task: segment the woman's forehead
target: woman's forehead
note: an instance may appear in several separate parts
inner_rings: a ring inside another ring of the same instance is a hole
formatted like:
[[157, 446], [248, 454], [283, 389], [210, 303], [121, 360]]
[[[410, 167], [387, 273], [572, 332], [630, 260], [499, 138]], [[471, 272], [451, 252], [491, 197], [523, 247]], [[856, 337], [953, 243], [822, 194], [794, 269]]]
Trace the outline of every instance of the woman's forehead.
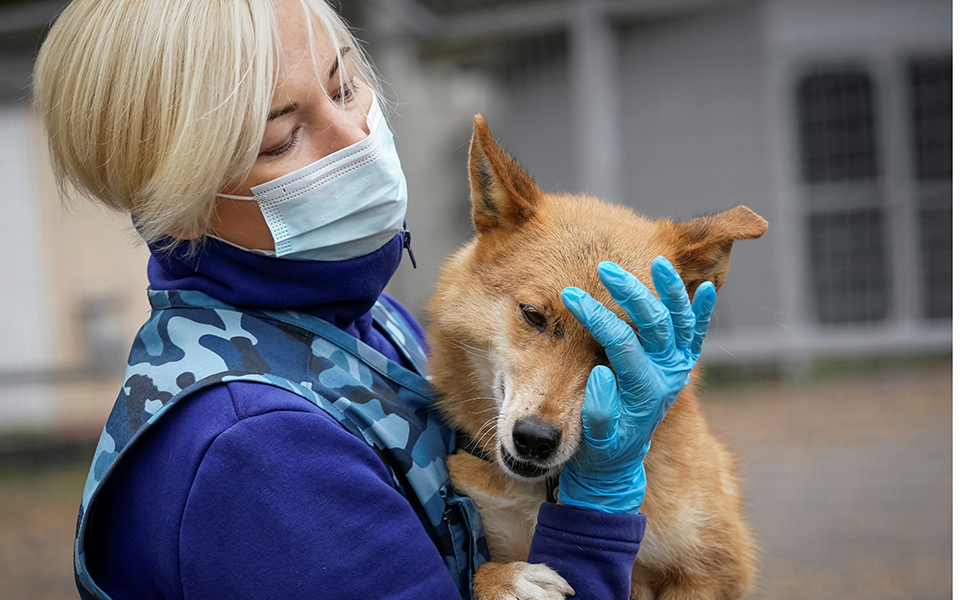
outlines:
[[316, 15], [300, 0], [274, 0], [277, 11], [279, 42], [280, 47], [281, 71], [305, 60], [312, 65], [312, 61], [315, 56], [321, 70], [326, 70], [336, 63], [340, 45], [336, 41], [331, 39], [327, 29]]

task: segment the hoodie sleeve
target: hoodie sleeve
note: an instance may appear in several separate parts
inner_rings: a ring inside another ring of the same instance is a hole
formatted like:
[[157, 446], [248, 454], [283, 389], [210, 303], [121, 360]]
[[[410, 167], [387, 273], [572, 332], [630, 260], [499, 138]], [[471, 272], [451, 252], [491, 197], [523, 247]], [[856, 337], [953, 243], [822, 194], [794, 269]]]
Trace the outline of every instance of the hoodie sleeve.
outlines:
[[180, 575], [185, 598], [385, 599], [460, 598], [458, 590], [410, 504], [396, 490], [377, 454], [322, 413], [275, 411], [246, 418], [217, 437], [203, 457], [184, 510], [180, 534]]
[[546, 564], [562, 575], [576, 592], [574, 597], [595, 600], [627, 600], [630, 595], [631, 574], [645, 529], [646, 515], [614, 514], [568, 506], [544, 503], [541, 507], [533, 541], [527, 562]]

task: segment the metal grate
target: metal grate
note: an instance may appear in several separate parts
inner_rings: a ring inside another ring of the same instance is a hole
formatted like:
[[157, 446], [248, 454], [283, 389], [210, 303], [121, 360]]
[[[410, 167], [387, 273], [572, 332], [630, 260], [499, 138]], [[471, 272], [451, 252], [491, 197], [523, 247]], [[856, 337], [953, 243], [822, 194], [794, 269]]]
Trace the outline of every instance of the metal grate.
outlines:
[[883, 214], [876, 182], [879, 173], [876, 138], [873, 83], [866, 72], [855, 70], [812, 73], [801, 79], [797, 89], [802, 168], [802, 178], [807, 184], [808, 236], [815, 316], [822, 323], [876, 322], [888, 316], [889, 288], [883, 232]]
[[913, 60], [909, 66], [909, 77], [913, 139], [914, 176], [918, 180], [919, 196], [918, 205], [919, 215], [921, 264], [925, 294], [925, 317], [933, 319], [952, 318], [952, 59], [948, 56]]
[[920, 209], [920, 246], [924, 288], [926, 293], [925, 311], [928, 319], [952, 318], [952, 207]]
[[913, 146], [915, 177], [920, 180], [937, 180], [950, 178], [952, 173], [952, 61], [950, 57], [931, 59], [920, 59], [912, 61], [909, 68], [910, 89], [912, 104]]
[[883, 239], [883, 218], [879, 209], [825, 214], [814, 214], [809, 217], [810, 258], [814, 273], [814, 287], [816, 291], [816, 314], [820, 322], [828, 323], [868, 322], [883, 319], [887, 314], [888, 300]]
[[809, 75], [801, 81], [798, 89], [804, 178], [808, 183], [869, 179], [875, 178], [878, 173], [878, 166], [874, 124], [874, 112], [872, 83], [866, 73], [852, 71]]

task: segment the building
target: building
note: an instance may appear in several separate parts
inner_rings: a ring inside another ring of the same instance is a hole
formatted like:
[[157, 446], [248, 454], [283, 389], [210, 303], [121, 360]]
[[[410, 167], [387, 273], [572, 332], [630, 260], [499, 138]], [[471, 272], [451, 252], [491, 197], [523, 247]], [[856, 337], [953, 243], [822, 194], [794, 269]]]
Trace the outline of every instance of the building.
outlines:
[[[893, 353], [943, 353], [951, 350], [952, 272], [952, 179], [951, 3], [944, 1], [791, 0], [559, 1], [384, 1], [368, 12], [371, 51], [402, 102], [395, 124], [404, 163], [411, 166], [411, 225], [416, 236], [437, 244], [439, 256], [462, 240], [466, 198], [465, 149], [472, 112], [489, 112], [493, 131], [545, 189], [590, 193], [626, 204], [649, 216], [688, 219], [698, 214], [745, 203], [771, 222], [763, 239], [737, 243], [704, 355], [710, 363], [776, 362], [802, 373], [813, 359]], [[399, 280], [397, 293], [422, 297], [428, 287]]]
[[[628, 205], [649, 216], [687, 218], [745, 203], [771, 222], [763, 239], [737, 243], [703, 359], [710, 364], [774, 363], [802, 373], [813, 360], [841, 356], [950, 353], [952, 341], [952, 14], [947, 0], [342, 0], [344, 12], [356, 23], [397, 104], [392, 121], [411, 193], [409, 216], [419, 267], [415, 272], [405, 263], [389, 290], [411, 307], [422, 307], [443, 258], [471, 235], [465, 158], [473, 113], [484, 112], [495, 134], [547, 190], [583, 191]], [[29, 74], [39, 38], [64, 1], [0, 1], [0, 173], [6, 188], [1, 219], [0, 358], [0, 431], [29, 428], [86, 431], [100, 426], [116, 392], [125, 347], [146, 314], [145, 252], [124, 218], [87, 209], [61, 210], [36, 119], [29, 106]]]

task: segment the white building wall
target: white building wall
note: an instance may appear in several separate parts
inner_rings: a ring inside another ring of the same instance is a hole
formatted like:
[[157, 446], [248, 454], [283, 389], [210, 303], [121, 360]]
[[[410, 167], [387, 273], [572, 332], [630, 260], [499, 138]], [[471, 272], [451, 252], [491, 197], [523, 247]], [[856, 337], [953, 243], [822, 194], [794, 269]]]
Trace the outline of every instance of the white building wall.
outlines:
[[583, 189], [579, 184], [574, 155], [575, 136], [572, 121], [573, 111], [571, 93], [572, 84], [567, 54], [559, 41], [531, 47], [528, 53], [518, 56], [516, 64], [505, 67], [497, 78], [497, 88], [503, 95], [504, 110], [501, 119], [490, 123], [493, 134], [506, 149], [520, 161], [541, 188], [549, 192], [598, 193], [594, 190]]
[[720, 211], [743, 203], [770, 221], [770, 227], [761, 239], [735, 243], [725, 286], [720, 290], [711, 340], [716, 340], [724, 332], [745, 326], [775, 328], [780, 320], [776, 286], [778, 265], [773, 251], [776, 239], [789, 224], [773, 219], [772, 160], [765, 145], [765, 130], [769, 122], [765, 111], [766, 81], [760, 15], [757, 3], [751, 1], [677, 19], [638, 24], [624, 29], [621, 47], [624, 165], [623, 171], [628, 204], [651, 217], [671, 217], [685, 221], [701, 213]]
[[[943, 351], [951, 347], [949, 323], [926, 321], [919, 316], [916, 233], [910, 226], [910, 198], [914, 195], [908, 166], [910, 147], [903, 76], [906, 59], [916, 54], [944, 52], [951, 42], [951, 6], [943, 0], [742, 0], [707, 4], [670, 12], [627, 10], [628, 2], [608, 14], [611, 36], [617, 44], [613, 55], [616, 102], [598, 103], [598, 109], [617, 111], [620, 126], [610, 144], [620, 164], [618, 180], [608, 189], [621, 190], [618, 200], [649, 216], [681, 219], [745, 204], [769, 220], [771, 226], [762, 239], [736, 243], [726, 284], [721, 292], [706, 357], [715, 362], [793, 361], [800, 365], [816, 356], [865, 353]], [[888, 229], [893, 310], [884, 321], [863, 324], [821, 325], [813, 314], [803, 190], [798, 167], [795, 88], [798, 75], [809, 64], [850, 60], [867, 63], [876, 79], [878, 126], [885, 196], [890, 205]], [[491, 78], [474, 89], [487, 105], [500, 108], [489, 121], [496, 137], [522, 162], [545, 190], [604, 194], [582, 172], [583, 94], [572, 55], [576, 45], [557, 34], [553, 40], [526, 43], [489, 71]], [[399, 98], [422, 107], [410, 109], [408, 154], [435, 158], [403, 158], [414, 187], [456, 190], [450, 179], [430, 171], [450, 166], [436, 162], [436, 150], [454, 145], [449, 132], [437, 134], [438, 115], [458, 119], [455, 113], [413, 89], [437, 90], [414, 77], [408, 87], [397, 86]], [[416, 220], [432, 223], [430, 237], [453, 239], [443, 227], [462, 228], [462, 214], [443, 201], [424, 203], [431, 215]], [[424, 298], [435, 276], [429, 263], [426, 285], [404, 299]], [[407, 69], [432, 71], [410, 60]]]
[[38, 180], [31, 147], [31, 116], [26, 104], [13, 103], [0, 106], [0, 177], [4, 189], [0, 197], [0, 274], [3, 282], [0, 286], [0, 430], [13, 425], [39, 426], [51, 421], [54, 407], [52, 387], [20, 384], [3, 385], [4, 380], [20, 380], [25, 374], [51, 370], [57, 363], [59, 352], [53, 333], [58, 327], [52, 310], [45, 269], [47, 262], [47, 249], [44, 245], [42, 204], [38, 201]]
[[[911, 57], [951, 53], [952, 26], [951, 3], [939, 0], [769, 0], [760, 4], [766, 74], [767, 153], [771, 160], [775, 206], [771, 220], [790, 224], [776, 240], [778, 305], [783, 316], [781, 333], [773, 336], [764, 331], [745, 331], [729, 345], [745, 352], [770, 353], [800, 361], [819, 354], [949, 351], [952, 345], [950, 324], [920, 319], [917, 236], [913, 203], [916, 192], [910, 175], [911, 145], [906, 75], [907, 62]], [[892, 308], [887, 319], [873, 324], [820, 325], [813, 314], [808, 243], [804, 227], [806, 199], [800, 172], [796, 87], [800, 76], [813, 67], [835, 64], [866, 68], [874, 83], [882, 193], [888, 222], [886, 245], [890, 265]]]

